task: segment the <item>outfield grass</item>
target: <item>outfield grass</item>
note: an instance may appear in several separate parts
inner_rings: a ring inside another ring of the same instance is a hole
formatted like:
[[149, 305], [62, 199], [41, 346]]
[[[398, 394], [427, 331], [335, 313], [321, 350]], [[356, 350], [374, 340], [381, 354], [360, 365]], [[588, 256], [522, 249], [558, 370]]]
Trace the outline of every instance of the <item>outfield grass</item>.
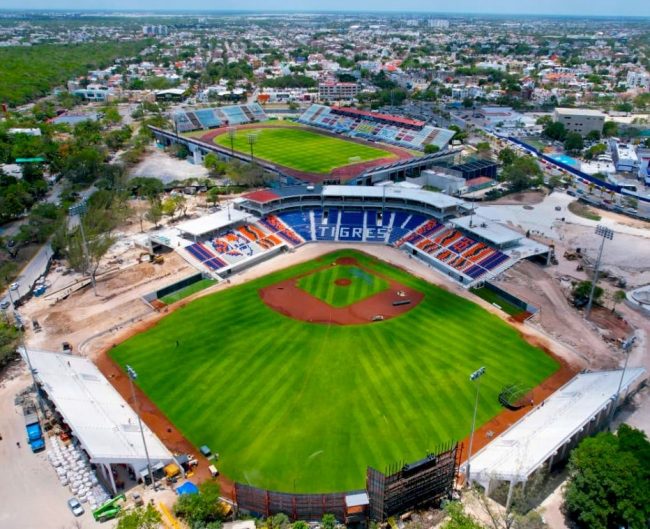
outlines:
[[[329, 267], [298, 279], [298, 286], [315, 297], [337, 308], [348, 306], [380, 292], [388, 288], [388, 282], [355, 266], [339, 265]], [[350, 285], [337, 285], [336, 280], [350, 280]]]
[[[234, 150], [250, 155], [249, 135], [255, 135], [254, 156], [266, 161], [305, 172], [326, 174], [337, 168], [351, 164], [385, 158], [395, 157], [390, 152], [377, 148], [334, 137], [322, 135], [299, 127], [281, 128], [273, 127], [253, 129], [239, 129], [236, 133], [234, 141]], [[228, 134], [222, 134], [214, 138], [215, 143], [221, 146], [231, 148], [231, 142]], [[351, 162], [350, 158], [357, 158]]]
[[187, 297], [206, 288], [207, 288], [215, 283], [215, 281], [211, 279], [202, 279], [198, 281], [179, 290], [160, 298], [160, 302], [161, 301], [166, 304], [171, 304]]
[[[280, 491], [321, 492], [358, 489], [364, 486], [365, 468], [370, 465], [383, 470], [388, 463], [417, 460], [442, 442], [465, 438], [470, 430], [475, 392], [467, 376], [478, 367], [486, 366], [476, 424], [482, 424], [502, 411], [496, 397], [505, 385], [517, 383], [533, 387], [558, 369], [558, 362], [523, 340], [513, 328], [473, 303], [365, 255], [343, 250], [202, 298], [162, 319], [155, 327], [111, 349], [110, 355], [122, 366], [130, 363], [139, 374], [137, 383], [195, 446], [206, 444], [220, 454], [219, 469], [232, 479]], [[362, 266], [426, 294], [423, 302], [399, 317], [366, 325], [334, 326], [296, 321], [269, 308], [260, 300], [258, 289], [322, 267], [345, 255], [355, 257]]]

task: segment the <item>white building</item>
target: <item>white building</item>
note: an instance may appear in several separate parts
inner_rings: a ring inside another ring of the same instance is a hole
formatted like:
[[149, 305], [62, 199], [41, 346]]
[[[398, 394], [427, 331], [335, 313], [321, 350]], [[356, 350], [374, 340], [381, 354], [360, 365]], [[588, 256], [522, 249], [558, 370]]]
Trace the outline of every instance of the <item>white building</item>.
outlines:
[[[175, 460], [172, 454], [152, 431], [143, 422], [143, 433], [141, 434], [136, 413], [91, 361], [84, 357], [29, 350], [29, 356], [38, 382], [70, 428], [75, 440], [88, 455], [90, 462], [94, 464], [116, 494], [112, 465], [129, 465], [137, 477], [142, 478], [148, 476], [147, 453], [154, 473]], [[145, 450], [142, 435], [147, 443]]]
[[631, 145], [617, 142], [618, 141], [612, 139], [610, 142], [610, 150], [612, 154], [612, 158], [617, 171], [626, 172], [632, 172], [637, 173], [639, 168], [639, 160], [635, 151]]
[[321, 101], [328, 101], [349, 100], [353, 99], [357, 96], [359, 88], [357, 83], [349, 82], [344, 82], [329, 81], [325, 82], [319, 83], [319, 97]]
[[[608, 420], [612, 407], [620, 405], [629, 394], [633, 393], [646, 378], [647, 374], [644, 368], [630, 368], [624, 372], [620, 370], [579, 374], [478, 452], [471, 459], [470, 472], [471, 480], [483, 486], [488, 495], [502, 482], [510, 483], [509, 502], [516, 483], [525, 483], [535, 472], [544, 467], [550, 468], [556, 463], [566, 460], [570, 452], [582, 439], [599, 431]], [[461, 468], [461, 472], [467, 474], [467, 462]], [[615, 402], [619, 385], [618, 400]]]
[[650, 74], [646, 72], [632, 71], [627, 73], [626, 83], [628, 88], [639, 88], [647, 90], [650, 89]]
[[449, 20], [443, 19], [429, 19], [428, 21], [428, 25], [430, 28], [443, 29], [447, 29], [451, 26]]
[[583, 137], [593, 131], [602, 132], [605, 119], [605, 115], [600, 111], [588, 109], [568, 108], [561, 108], [559, 107], [555, 109], [553, 116], [553, 121], [562, 123], [568, 131], [580, 133]]

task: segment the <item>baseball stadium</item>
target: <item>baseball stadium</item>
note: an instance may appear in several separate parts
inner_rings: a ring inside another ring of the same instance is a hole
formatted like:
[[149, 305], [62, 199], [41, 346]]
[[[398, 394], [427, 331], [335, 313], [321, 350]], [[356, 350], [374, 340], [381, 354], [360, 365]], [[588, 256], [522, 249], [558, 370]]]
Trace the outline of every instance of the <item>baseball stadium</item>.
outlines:
[[445, 149], [454, 132], [437, 128], [417, 120], [353, 109], [313, 105], [296, 120], [270, 120], [260, 105], [256, 103], [179, 112], [173, 115], [177, 141], [185, 141], [197, 160], [208, 152], [214, 152], [222, 157], [233, 158], [248, 162], [252, 160], [287, 177], [303, 182], [318, 183], [344, 183], [354, 179], [372, 169], [422, 157], [425, 145], [433, 144], [439, 149]]

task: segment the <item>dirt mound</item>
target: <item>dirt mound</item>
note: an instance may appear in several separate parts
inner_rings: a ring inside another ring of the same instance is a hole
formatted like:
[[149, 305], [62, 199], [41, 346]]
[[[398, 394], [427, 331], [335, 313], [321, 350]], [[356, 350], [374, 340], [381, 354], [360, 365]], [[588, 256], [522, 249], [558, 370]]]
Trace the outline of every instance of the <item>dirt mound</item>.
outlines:
[[337, 279], [333, 282], [338, 286], [347, 286], [351, 285], [352, 281], [350, 279], [346, 278], [340, 278], [338, 279]]

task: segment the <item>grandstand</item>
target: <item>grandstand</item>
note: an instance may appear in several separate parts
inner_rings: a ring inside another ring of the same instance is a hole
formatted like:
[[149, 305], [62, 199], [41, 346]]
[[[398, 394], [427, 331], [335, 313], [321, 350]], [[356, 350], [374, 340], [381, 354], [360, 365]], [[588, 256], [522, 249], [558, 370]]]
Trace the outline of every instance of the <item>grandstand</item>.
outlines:
[[264, 121], [268, 118], [261, 106], [256, 103], [242, 105], [236, 105], [195, 110], [193, 111], [185, 110], [174, 113], [172, 117], [176, 128], [180, 133], [203, 129], [210, 129], [225, 126], [232, 126]]
[[454, 135], [454, 131], [437, 128], [420, 121], [402, 117], [359, 110], [353, 108], [331, 107], [317, 104], [313, 104], [300, 116], [299, 121], [307, 125], [322, 128], [336, 133], [340, 133], [373, 141], [377, 141], [417, 150], [423, 150], [426, 145], [431, 144], [435, 145], [442, 150], [446, 147]]
[[298, 186], [252, 192], [238, 199], [237, 209], [230, 211], [223, 210], [208, 216], [188, 221], [166, 233], [155, 236], [156, 242], [173, 248], [198, 269], [217, 278], [233, 273], [286, 249], [313, 242], [367, 243], [389, 245], [403, 250], [465, 286], [469, 287], [493, 278], [520, 260], [538, 256], [548, 256], [549, 248], [506, 227], [475, 215], [465, 216], [470, 210], [462, 200], [439, 193], [392, 186]]

